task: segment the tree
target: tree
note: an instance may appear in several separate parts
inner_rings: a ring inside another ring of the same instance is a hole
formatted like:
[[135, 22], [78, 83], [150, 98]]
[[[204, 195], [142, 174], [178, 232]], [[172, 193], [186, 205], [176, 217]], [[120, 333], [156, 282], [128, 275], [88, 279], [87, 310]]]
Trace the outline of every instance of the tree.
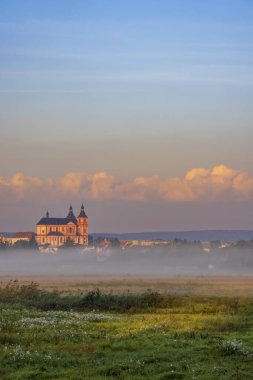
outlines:
[[68, 236], [64, 244], [59, 247], [59, 248], [64, 249], [68, 249], [76, 247], [75, 242], [74, 244], [73, 240], [69, 237]]
[[94, 244], [94, 242], [93, 235], [90, 235], [89, 233], [88, 238], [88, 244], [89, 246], [93, 246]]
[[0, 240], [0, 250], [5, 250], [10, 248], [10, 244], [9, 243], [2, 240]]
[[31, 249], [38, 250], [38, 244], [34, 235], [33, 235], [30, 240], [29, 243], [29, 248]]
[[35, 236], [32, 236], [29, 241], [20, 239], [15, 242], [12, 247], [15, 249], [23, 249], [34, 250], [38, 250], [38, 246], [37, 242], [35, 238]]
[[115, 248], [119, 248], [121, 245], [119, 239], [115, 237], [110, 238], [108, 239], [111, 245], [111, 247]]

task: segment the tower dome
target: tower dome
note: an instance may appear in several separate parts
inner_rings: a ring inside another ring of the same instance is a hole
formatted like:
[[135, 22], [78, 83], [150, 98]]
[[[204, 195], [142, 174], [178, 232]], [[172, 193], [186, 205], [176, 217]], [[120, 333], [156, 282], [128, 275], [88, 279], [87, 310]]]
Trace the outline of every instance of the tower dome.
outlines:
[[84, 205], [82, 204], [80, 213], [78, 217], [85, 218], [87, 218], [87, 216], [84, 210]]

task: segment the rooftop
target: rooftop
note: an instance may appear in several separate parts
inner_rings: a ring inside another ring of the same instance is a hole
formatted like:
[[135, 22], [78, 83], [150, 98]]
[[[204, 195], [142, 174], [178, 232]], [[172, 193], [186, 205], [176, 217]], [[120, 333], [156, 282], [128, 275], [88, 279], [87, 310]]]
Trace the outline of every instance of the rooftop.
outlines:
[[40, 219], [40, 221], [36, 224], [39, 225], [66, 225], [70, 223], [78, 224], [76, 218], [71, 219], [66, 217], [67, 218], [58, 218], [44, 217]]

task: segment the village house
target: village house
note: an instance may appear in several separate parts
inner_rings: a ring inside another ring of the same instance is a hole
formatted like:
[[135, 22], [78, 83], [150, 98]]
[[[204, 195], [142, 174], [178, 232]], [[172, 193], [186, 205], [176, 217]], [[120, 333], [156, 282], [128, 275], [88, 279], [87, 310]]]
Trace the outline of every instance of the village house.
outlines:
[[4, 233], [0, 233], [0, 242], [7, 244], [11, 245], [10, 246], [14, 245], [18, 242], [22, 241], [26, 241], [29, 242], [35, 235], [35, 233], [33, 232], [22, 232], [10, 233], [6, 233], [2, 232]]
[[54, 247], [58, 247], [65, 244], [67, 241], [71, 241], [75, 244], [78, 244], [86, 246], [88, 245], [88, 218], [84, 210], [84, 206], [82, 204], [80, 212], [77, 218], [74, 214], [72, 206], [70, 206], [68, 214], [65, 218], [51, 217], [49, 216], [49, 212], [46, 213], [46, 217], [42, 217], [36, 226], [37, 234], [36, 238], [38, 245], [49, 245]]

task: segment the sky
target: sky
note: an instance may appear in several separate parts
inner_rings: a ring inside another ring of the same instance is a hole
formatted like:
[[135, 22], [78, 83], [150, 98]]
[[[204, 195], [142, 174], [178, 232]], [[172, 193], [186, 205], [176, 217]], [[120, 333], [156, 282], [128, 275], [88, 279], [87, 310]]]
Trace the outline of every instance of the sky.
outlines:
[[251, 0], [127, 0], [45, 0], [40, 2], [29, 0], [2, 0], [0, 7], [0, 231], [31, 230], [48, 208], [53, 216], [65, 216], [70, 203], [78, 210], [84, 201], [92, 232], [115, 232], [199, 229], [253, 229], [253, 157], [252, 152], [253, 130], [253, 4]]

